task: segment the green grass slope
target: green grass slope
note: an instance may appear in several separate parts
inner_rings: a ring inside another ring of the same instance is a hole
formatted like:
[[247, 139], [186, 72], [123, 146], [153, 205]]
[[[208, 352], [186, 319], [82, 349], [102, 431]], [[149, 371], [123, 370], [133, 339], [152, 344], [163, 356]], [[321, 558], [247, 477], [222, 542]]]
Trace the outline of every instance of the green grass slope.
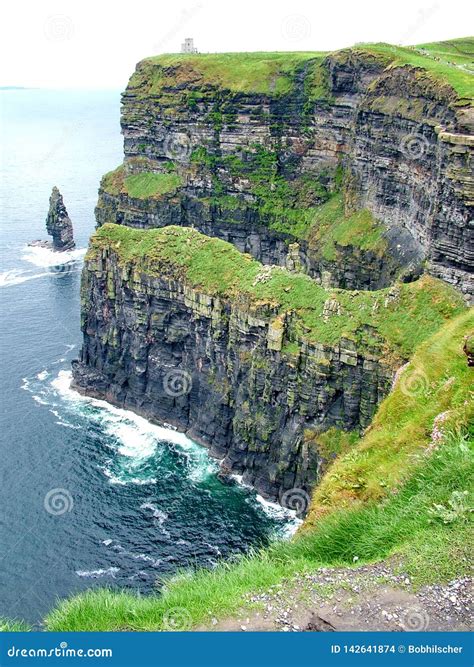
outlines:
[[[471, 100], [474, 96], [474, 76], [472, 69], [472, 58], [469, 66], [469, 55], [461, 63], [452, 59], [447, 46], [444, 55], [437, 53], [435, 47], [447, 43], [437, 43], [415, 46], [395, 46], [383, 43], [358, 44], [356, 48], [363, 52], [384, 56], [388, 67], [411, 66], [423, 70], [440, 83], [447, 83], [455, 92], [460, 99]], [[453, 40], [453, 42], [461, 42], [464, 40]]]
[[0, 617], [0, 632], [27, 632], [31, 630], [30, 626], [22, 621], [14, 620], [10, 620]]
[[421, 44], [417, 44], [417, 48], [427, 51], [431, 56], [436, 57], [454, 64], [462, 65], [474, 72], [474, 37], [466, 37], [438, 42], [434, 42]]
[[139, 97], [158, 95], [165, 97], [172, 88], [205, 91], [210, 87], [223, 89], [235, 93], [269, 94], [275, 96], [291, 94], [295, 86], [295, 76], [299, 71], [306, 70], [307, 92], [310, 100], [327, 96], [324, 61], [326, 56], [340, 55], [344, 57], [354, 54], [363, 58], [372, 59], [377, 58], [385, 67], [410, 66], [422, 69], [437, 79], [450, 85], [460, 98], [473, 98], [472, 68], [472, 36], [443, 42], [429, 43], [412, 46], [400, 46], [381, 43], [357, 44], [353, 47], [332, 52], [268, 52], [189, 54], [165, 54], [144, 59], [139, 64], [129, 83], [128, 91]]
[[[473, 313], [464, 313], [448, 324], [419, 348], [409, 371], [421, 369], [446, 383], [454, 376], [457, 387], [448, 395], [440, 387], [432, 393], [430, 415], [424, 415], [424, 428], [415, 445], [401, 457], [397, 449], [409, 422], [415, 429], [419, 417], [412, 403], [401, 400], [402, 380], [381, 405], [374, 423], [379, 429], [386, 428], [385, 445], [379, 457], [369, 463], [374, 478], [392, 459], [397, 469], [396, 478], [384, 487], [384, 498], [361, 497], [358, 503], [344, 507], [336, 502], [333, 508], [315, 520], [315, 514], [321, 501], [319, 489], [315, 494], [313, 510], [306, 528], [290, 542], [278, 542], [267, 549], [244, 557], [235, 562], [222, 563], [212, 571], [185, 572], [168, 581], [161, 594], [143, 597], [133, 593], [103, 590], [90, 590], [61, 603], [46, 618], [46, 628], [53, 631], [118, 630], [169, 630], [168, 617], [179, 611], [192, 626], [208, 622], [211, 616], [219, 618], [235, 612], [243, 603], [242, 596], [247, 593], [261, 591], [295, 573], [310, 571], [321, 566], [351, 565], [357, 556], [358, 563], [376, 561], [398, 553], [403, 562], [403, 568], [417, 587], [427, 583], [440, 582], [468, 573], [470, 561], [470, 544], [474, 536], [471, 523], [474, 433], [468, 429], [473, 417], [472, 388], [472, 373], [462, 349], [464, 336], [473, 329]], [[342, 457], [326, 474], [350, 481], [352, 472], [348, 467], [347, 457]], [[438, 425], [438, 435], [433, 446], [432, 433], [436, 416], [447, 409], [453, 411], [452, 419]], [[354, 452], [363, 453], [370, 447], [371, 428], [354, 447]], [[391, 413], [398, 414], [398, 419], [385, 419]], [[436, 372], [432, 367], [436, 358]]]

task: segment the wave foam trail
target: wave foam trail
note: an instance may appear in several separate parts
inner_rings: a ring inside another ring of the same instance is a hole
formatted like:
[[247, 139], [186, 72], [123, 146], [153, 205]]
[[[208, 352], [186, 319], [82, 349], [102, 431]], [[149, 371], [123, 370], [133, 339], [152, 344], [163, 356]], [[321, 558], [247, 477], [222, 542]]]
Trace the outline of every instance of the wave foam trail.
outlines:
[[37, 274], [33, 274], [29, 271], [24, 270], [20, 269], [13, 269], [0, 273], [0, 287], [9, 287], [9, 286], [21, 284], [27, 281], [45, 276], [50, 274], [47, 272]]
[[106, 576], [109, 576], [115, 579], [115, 575], [121, 570], [117, 567], [110, 567], [105, 569], [99, 569], [87, 571], [88, 570], [77, 570], [76, 573], [78, 576], [88, 578], [98, 578]]
[[140, 509], [147, 510], [151, 510], [153, 518], [157, 525], [161, 530], [164, 535], [169, 538], [171, 534], [164, 528], [164, 524], [168, 518], [168, 514], [160, 509], [150, 502], [146, 502], [140, 505]]

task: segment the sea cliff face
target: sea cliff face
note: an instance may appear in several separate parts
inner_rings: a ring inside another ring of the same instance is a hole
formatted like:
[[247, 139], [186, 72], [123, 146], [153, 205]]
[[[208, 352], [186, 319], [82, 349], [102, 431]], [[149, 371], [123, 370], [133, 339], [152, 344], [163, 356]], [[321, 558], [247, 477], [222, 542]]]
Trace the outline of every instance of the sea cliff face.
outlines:
[[[398, 277], [411, 281], [424, 270], [451, 283], [470, 298], [473, 290], [472, 200], [473, 107], [451, 84], [422, 67], [409, 64], [403, 51], [376, 49], [350, 49], [326, 56], [310, 54], [243, 54], [235, 56], [158, 57], [140, 62], [123, 96], [124, 164], [103, 179], [96, 211], [98, 226], [108, 221], [144, 229], [172, 224], [192, 226], [206, 234], [225, 239], [265, 264], [275, 264], [307, 273], [323, 285], [352, 289], [378, 289], [388, 286]], [[243, 65], [253, 65], [255, 72], [251, 77]]]
[[332, 430], [357, 434], [369, 427], [377, 405], [388, 392], [397, 369], [409, 359], [414, 349], [472, 299], [473, 250], [471, 216], [474, 197], [472, 174], [472, 73], [413, 49], [374, 45], [330, 54], [220, 54], [156, 57], [140, 62], [123, 96], [124, 163], [102, 179], [96, 213], [98, 229], [87, 255], [82, 282], [83, 349], [73, 368], [76, 389], [134, 410], [153, 420], [172, 424], [208, 446], [226, 471], [240, 474], [267, 498], [280, 499], [289, 488], [309, 492], [336, 451], [323, 436]]
[[[225, 242], [203, 236], [194, 230], [173, 227], [146, 232], [106, 224], [93, 239], [86, 259], [82, 288], [82, 325], [85, 338], [80, 358], [73, 366], [75, 388], [133, 410], [150, 419], [174, 425], [211, 449], [226, 471], [245, 475], [243, 479], [268, 498], [279, 499], [284, 491], [295, 487], [309, 492], [317, 480], [321, 461], [316, 436], [332, 427], [359, 431], [367, 427], [381, 398], [388, 393], [396, 369], [407, 358], [413, 346], [448, 316], [462, 309], [460, 298], [433, 278], [377, 292], [359, 294], [325, 290], [308, 277], [292, 274], [284, 269], [265, 267]], [[411, 318], [401, 339], [398, 322], [403, 312]]]

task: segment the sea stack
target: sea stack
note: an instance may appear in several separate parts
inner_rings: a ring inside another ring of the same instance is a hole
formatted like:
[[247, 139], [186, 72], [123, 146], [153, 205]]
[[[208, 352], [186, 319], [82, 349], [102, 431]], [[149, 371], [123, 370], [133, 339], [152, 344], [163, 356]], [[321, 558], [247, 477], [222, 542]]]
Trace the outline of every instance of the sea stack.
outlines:
[[46, 221], [46, 227], [48, 234], [52, 236], [53, 240], [53, 250], [58, 251], [65, 251], [73, 249], [75, 246], [72, 223], [69, 217], [61, 194], [56, 186], [54, 186], [49, 201], [49, 209]]

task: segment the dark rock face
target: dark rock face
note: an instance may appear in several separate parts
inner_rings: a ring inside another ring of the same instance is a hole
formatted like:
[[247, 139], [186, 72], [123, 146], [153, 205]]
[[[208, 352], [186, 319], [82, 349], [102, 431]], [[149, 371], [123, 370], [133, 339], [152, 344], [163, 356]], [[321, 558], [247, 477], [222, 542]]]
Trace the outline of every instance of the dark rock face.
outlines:
[[61, 195], [57, 187], [54, 186], [50, 197], [49, 208], [46, 223], [47, 233], [53, 237], [53, 249], [57, 251], [65, 251], [73, 249], [75, 246], [72, 223], [69, 217]]
[[96, 208], [96, 218], [98, 226], [110, 222], [126, 225], [138, 229], [159, 228], [171, 225], [193, 227], [202, 233], [232, 243], [242, 252], [250, 254], [263, 263], [285, 267], [292, 271], [305, 273], [326, 287], [333, 286], [345, 289], [361, 289], [376, 290], [391, 285], [397, 277], [404, 275], [409, 279], [417, 277], [422, 271], [421, 265], [422, 255], [420, 247], [405, 228], [395, 227], [388, 229], [385, 234], [388, 251], [384, 254], [349, 246], [338, 246], [336, 260], [328, 260], [322, 257], [308, 240], [296, 239], [290, 234], [269, 229], [260, 215], [250, 207], [244, 207], [237, 211], [215, 203], [183, 194], [179, 199], [149, 200], [132, 199], [125, 194], [114, 196], [101, 190], [99, 204]]
[[83, 276], [82, 294], [83, 298], [82, 321], [84, 340], [80, 359], [73, 364], [74, 386], [80, 391], [135, 411], [152, 420], [175, 425], [197, 441], [210, 447], [211, 454], [220, 459], [225, 470], [244, 475], [244, 479], [266, 497], [276, 499], [286, 490], [294, 488], [310, 491], [318, 476], [318, 455], [305, 440], [304, 431], [308, 428], [323, 431], [333, 425], [347, 429], [364, 428], [369, 424], [379, 401], [389, 390], [395, 369], [375, 349], [373, 354], [358, 351], [353, 341], [343, 339], [336, 346], [302, 343], [296, 351], [285, 352], [281, 344], [285, 323], [270, 306], [250, 308], [245, 304], [206, 295], [178, 282], [142, 273], [131, 265], [118, 264], [114, 251], [104, 250], [100, 258], [87, 260]]
[[465, 337], [463, 350], [467, 357], [469, 367], [474, 367], [474, 334]]
[[[472, 162], [474, 139], [470, 134], [472, 110], [457, 107], [450, 87], [438, 86], [411, 66], [385, 69], [385, 63], [357, 52], [342, 52], [328, 57], [324, 63], [328, 88], [325, 100], [305, 98], [308, 73], [303, 68], [296, 77], [294, 93], [276, 98], [269, 94], [233, 93], [219, 89], [193, 90], [192, 82], [186, 87], [198, 100], [190, 109], [180, 83], [159, 95], [144, 95], [131, 84], [124, 93], [122, 119], [126, 171], [134, 173], [141, 168], [158, 172], [171, 159], [185, 182], [179, 192], [173, 196], [140, 200], [101, 189], [96, 213], [98, 226], [108, 221], [143, 228], [175, 224], [195, 227], [204, 233], [228, 240], [265, 263], [281, 265], [306, 272], [324, 285], [353, 289], [378, 289], [389, 285], [400, 275], [412, 280], [425, 269], [459, 288], [469, 300], [473, 293]], [[344, 168], [345, 211], [368, 209], [383, 224], [386, 247], [383, 253], [337, 242], [335, 256], [324, 258], [319, 242], [309, 244], [307, 237], [276, 231], [272, 215], [258, 206], [248, 176], [232, 169], [232, 156], [241, 156], [258, 145], [277, 155], [278, 175], [291, 183], [300, 177], [322, 179], [329, 188], [334, 187], [337, 169]], [[204, 147], [215, 166], [193, 162], [193, 152]], [[226, 113], [216, 126], [215, 115], [224, 96]], [[223, 201], [215, 199], [215, 181], [219, 179]], [[240, 202], [239, 206], [229, 205], [229, 199]], [[137, 166], [140, 160], [146, 161], [146, 166]]]

